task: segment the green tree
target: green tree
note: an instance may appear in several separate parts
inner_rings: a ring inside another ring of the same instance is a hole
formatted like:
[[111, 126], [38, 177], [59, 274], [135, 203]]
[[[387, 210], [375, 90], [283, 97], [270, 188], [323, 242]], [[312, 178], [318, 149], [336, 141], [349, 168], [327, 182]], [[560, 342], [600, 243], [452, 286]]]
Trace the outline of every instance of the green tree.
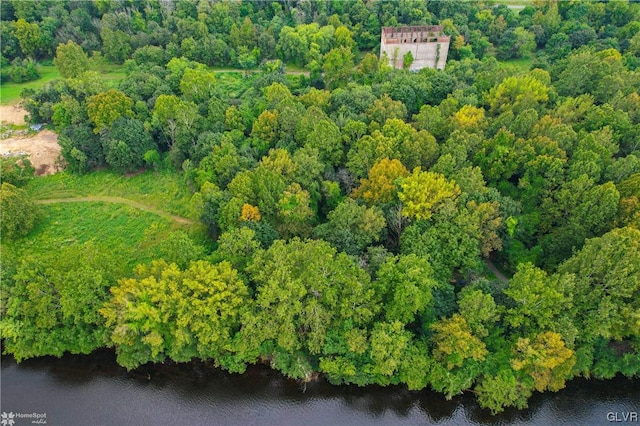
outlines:
[[214, 257], [230, 262], [233, 266], [239, 270], [244, 270], [260, 247], [260, 243], [256, 238], [256, 232], [252, 229], [244, 226], [242, 227], [233, 229], [222, 234], [218, 240], [218, 247]]
[[317, 149], [321, 161], [334, 165], [340, 164], [343, 154], [342, 139], [340, 130], [334, 123], [329, 120], [320, 120], [313, 126], [313, 130], [307, 135], [305, 146]]
[[152, 139], [145, 129], [143, 123], [136, 119], [122, 117], [115, 120], [109, 128], [103, 133], [102, 140], [106, 161], [115, 170], [120, 173], [130, 172], [143, 166], [144, 162], [144, 156], [147, 151], [156, 149], [157, 147]]
[[79, 251], [77, 247], [65, 249], [53, 256], [38, 259], [28, 256], [23, 259], [10, 286], [4, 290], [8, 292], [6, 311], [0, 324], [6, 351], [12, 354], [18, 361], [37, 356], [53, 355], [59, 357], [66, 352], [77, 354], [88, 354], [105, 343], [106, 331], [103, 320], [97, 312], [107, 298], [107, 289], [111, 285], [108, 268], [111, 260], [97, 252], [91, 245], [86, 245]]
[[0, 221], [2, 237], [10, 240], [27, 235], [33, 228], [37, 222], [38, 214], [38, 210], [25, 191], [7, 182], [2, 182], [0, 196]]
[[360, 254], [367, 246], [381, 238], [381, 234], [385, 226], [385, 219], [382, 213], [375, 207], [368, 208], [357, 204], [354, 200], [348, 198], [338, 205], [336, 209], [329, 213], [327, 223], [320, 225], [314, 230], [314, 234], [318, 237], [329, 242], [342, 251], [352, 254]]
[[295, 238], [289, 242], [277, 241], [266, 251], [257, 252], [247, 270], [250, 278], [256, 285], [256, 309], [245, 317], [241, 334], [241, 344], [248, 360], [253, 361], [259, 356], [272, 357], [272, 366], [290, 377], [308, 380], [313, 372], [309, 356], [319, 355], [327, 344], [328, 332], [341, 327], [349, 321], [356, 327], [366, 325], [376, 312], [377, 308], [373, 302], [373, 291], [370, 287], [369, 278], [365, 271], [356, 266], [346, 254], [340, 253], [323, 241], [303, 241]]
[[185, 70], [180, 82], [180, 90], [185, 100], [194, 102], [197, 104], [208, 101], [212, 97], [216, 81], [215, 74], [202, 68], [197, 68], [195, 69], [189, 68]]
[[343, 86], [349, 81], [354, 71], [354, 55], [348, 47], [341, 46], [333, 49], [326, 54], [323, 59], [323, 67], [325, 75], [325, 80], [327, 87], [332, 89]]
[[577, 330], [565, 330], [559, 328], [566, 324], [565, 318], [573, 308], [574, 278], [568, 275], [562, 277], [557, 275], [549, 276], [545, 272], [529, 263], [523, 263], [518, 266], [517, 272], [510, 281], [504, 293], [512, 299], [515, 306], [507, 310], [504, 320], [507, 325], [524, 330], [524, 335], [531, 334], [548, 330], [559, 332], [568, 332], [572, 335], [576, 334]]
[[514, 29], [510, 29], [506, 30], [500, 39], [498, 47], [498, 59], [529, 58], [536, 46], [534, 34], [522, 27], [517, 27]]
[[175, 231], [168, 234], [164, 240], [159, 244], [159, 249], [163, 259], [170, 263], [175, 263], [178, 267], [183, 269], [188, 267], [191, 262], [202, 259], [205, 251], [204, 247], [194, 242], [192, 238], [183, 231]]
[[640, 308], [640, 231], [628, 227], [613, 230], [600, 237], [587, 240], [583, 248], [559, 267], [558, 272], [564, 275], [575, 276], [574, 305], [580, 331], [580, 339], [588, 341], [596, 337], [618, 340], [628, 337], [640, 335], [640, 324], [637, 319]]
[[474, 289], [470, 287], [465, 287], [458, 295], [459, 314], [464, 318], [474, 335], [480, 338], [486, 338], [489, 334], [490, 330], [493, 329], [496, 322], [500, 317], [500, 309], [491, 295], [486, 293], [479, 289]]
[[377, 272], [377, 279], [373, 284], [376, 290], [376, 295], [381, 298], [384, 305], [385, 320], [391, 322], [398, 321], [405, 325], [414, 322], [417, 315], [423, 315], [426, 309], [432, 307], [433, 301], [433, 291], [438, 285], [433, 276], [433, 271], [426, 259], [411, 254], [391, 257], [382, 264]]
[[277, 228], [281, 235], [285, 238], [296, 235], [303, 237], [309, 236], [311, 229], [311, 224], [314, 218], [314, 213], [310, 206], [310, 197], [309, 192], [305, 190], [297, 183], [291, 183], [284, 191], [282, 196], [278, 202], [278, 211], [279, 223]]
[[553, 193], [551, 198], [544, 198], [539, 210], [541, 219], [539, 227], [540, 231], [550, 233], [541, 237], [541, 244], [547, 256], [545, 263], [552, 266], [567, 258], [573, 248], [579, 248], [583, 244], [585, 239], [596, 236], [610, 229], [615, 218], [620, 197], [619, 193], [611, 181], [597, 187], [587, 175], [582, 175], [577, 179], [567, 182], [559, 189]]
[[444, 201], [450, 199], [455, 199], [461, 192], [459, 187], [455, 182], [447, 180], [443, 175], [431, 172], [424, 172], [418, 167], [413, 170], [411, 175], [403, 179], [400, 184], [401, 190], [398, 195], [399, 199], [404, 204], [403, 214], [408, 217], [420, 220], [429, 219], [438, 205]]
[[400, 247], [403, 254], [414, 254], [428, 258], [438, 279], [446, 282], [451, 278], [454, 271], [465, 273], [478, 269], [479, 263], [482, 234], [477, 221], [465, 207], [457, 208], [452, 202], [445, 202], [438, 211], [434, 213], [430, 220], [419, 220], [405, 229], [400, 238]]
[[168, 264], [164, 261], [153, 261], [150, 267], [138, 266], [135, 271], [136, 277], [119, 280], [118, 285], [111, 288], [112, 297], [100, 311], [106, 322], [109, 332], [109, 346], [115, 346], [119, 364], [130, 370], [149, 361], [163, 361], [166, 357], [178, 362], [185, 362], [194, 358], [213, 359], [215, 364], [234, 371], [244, 371], [244, 363], [235, 361], [232, 340], [240, 325], [240, 317], [250, 309], [247, 287], [227, 261], [214, 265], [204, 261], [193, 262], [186, 270], [180, 270], [176, 264]]
[[532, 381], [527, 377], [521, 378], [518, 373], [509, 368], [501, 370], [496, 374], [483, 376], [474, 390], [481, 406], [490, 409], [493, 414], [501, 413], [507, 407], [515, 407], [522, 410], [528, 406], [528, 400], [532, 393], [533, 387], [533, 382], [529, 385], [528, 381]]
[[54, 64], [62, 77], [67, 78], [77, 77], [89, 69], [90, 65], [89, 58], [81, 47], [71, 40], [70, 40], [65, 44], [60, 44], [56, 49], [56, 56], [54, 60]]
[[388, 119], [405, 119], [407, 115], [407, 110], [405, 105], [400, 101], [396, 101], [390, 98], [387, 94], [383, 94], [381, 98], [376, 100], [366, 112], [368, 117], [373, 121], [375, 121], [380, 124], [386, 123]]
[[100, 93], [93, 96], [88, 99], [87, 108], [87, 113], [90, 121], [94, 126], [94, 133], [98, 134], [103, 130], [109, 128], [119, 117], [132, 117], [134, 114], [132, 110], [134, 104], [133, 100], [118, 90], [112, 89], [105, 92]]
[[103, 148], [99, 138], [88, 124], [82, 124], [80, 125], [72, 125], [64, 129], [61, 133], [58, 140], [62, 149], [61, 153], [67, 164], [67, 170], [76, 173], [82, 174], [94, 168], [105, 164], [105, 160]]
[[35, 22], [31, 23], [20, 17], [15, 23], [15, 35], [24, 56], [34, 58], [40, 47], [41, 43], [41, 30], [39, 25]]
[[130, 40], [130, 36], [121, 30], [113, 30], [105, 26], [104, 26], [101, 31], [100, 35], [102, 39], [103, 49], [106, 58], [116, 63], [123, 63], [127, 59], [128, 59], [132, 51]]
[[176, 153], [186, 154], [187, 149], [184, 145], [193, 141], [198, 121], [200, 117], [197, 106], [192, 102], [188, 102], [181, 99], [174, 95], [160, 95], [156, 100], [153, 111], [153, 122], [159, 127], [166, 138], [170, 149]]

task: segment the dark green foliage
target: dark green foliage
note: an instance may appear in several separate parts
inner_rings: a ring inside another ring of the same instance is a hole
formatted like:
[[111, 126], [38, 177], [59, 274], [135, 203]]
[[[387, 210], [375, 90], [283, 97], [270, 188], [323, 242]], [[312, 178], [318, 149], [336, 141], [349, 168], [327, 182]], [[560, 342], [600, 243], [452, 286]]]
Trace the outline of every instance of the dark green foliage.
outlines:
[[121, 173], [131, 172], [144, 165], [144, 156], [147, 151], [155, 149], [156, 145], [145, 129], [142, 122], [138, 120], [123, 117], [116, 120], [110, 128], [102, 136], [102, 143], [106, 161], [113, 169]]
[[40, 73], [34, 61], [30, 59], [23, 59], [17, 58], [12, 61], [10, 66], [4, 68], [1, 74], [2, 82], [8, 82], [21, 83], [36, 80], [40, 77]]
[[385, 226], [385, 220], [381, 212], [376, 208], [368, 208], [365, 206], [361, 206], [351, 199], [348, 199], [339, 204], [337, 208], [328, 214], [328, 222], [316, 228], [315, 233], [317, 237], [329, 242], [340, 250], [350, 254], [359, 254], [370, 244], [379, 240], [381, 236], [382, 231]]
[[62, 148], [62, 154], [70, 171], [76, 173], [83, 173], [105, 164], [105, 158], [102, 145], [99, 138], [88, 125], [78, 125], [68, 127], [63, 130], [59, 138], [59, 143]]

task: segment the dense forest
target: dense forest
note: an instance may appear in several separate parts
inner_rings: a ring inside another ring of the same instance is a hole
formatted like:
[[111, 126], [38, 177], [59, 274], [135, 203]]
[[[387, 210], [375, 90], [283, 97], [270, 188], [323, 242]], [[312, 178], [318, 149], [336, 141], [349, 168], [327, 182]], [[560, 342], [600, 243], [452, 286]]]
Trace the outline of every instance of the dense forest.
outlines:
[[[182, 232], [167, 233], [157, 256], [123, 266], [92, 242], [77, 244], [62, 241], [47, 255], [33, 255], [39, 242], [33, 236], [46, 213], [30, 196], [41, 177], [32, 177], [27, 162], [2, 159], [2, 334], [4, 351], [18, 359], [114, 347], [120, 364], [130, 370], [150, 362], [187, 362], [198, 358], [237, 374], [253, 363], [266, 363], [291, 378], [309, 382], [320, 375], [335, 384], [403, 384], [413, 391], [429, 387], [450, 397], [472, 389], [481, 405], [496, 413], [507, 407], [524, 408], [533, 392], [558, 391], [573, 377], [611, 378], [618, 374], [638, 378], [640, 368], [640, 3], [535, 0], [516, 10], [502, 3], [404, 0], [284, 1], [97, 0], [91, 1], [2, 1], [2, 80], [19, 82], [38, 78], [40, 63], [53, 63], [61, 77], [38, 90], [23, 90], [24, 104], [32, 123], [46, 123], [58, 133], [67, 174], [75, 179], [109, 170], [128, 179], [139, 173], [178, 176], [204, 237]], [[444, 71], [392, 69], [378, 54], [382, 26], [440, 24], [451, 37], [449, 60]], [[104, 64], [121, 64], [125, 75], [115, 82], [103, 79], [98, 71]], [[495, 263], [510, 279], [494, 275], [486, 265]]]

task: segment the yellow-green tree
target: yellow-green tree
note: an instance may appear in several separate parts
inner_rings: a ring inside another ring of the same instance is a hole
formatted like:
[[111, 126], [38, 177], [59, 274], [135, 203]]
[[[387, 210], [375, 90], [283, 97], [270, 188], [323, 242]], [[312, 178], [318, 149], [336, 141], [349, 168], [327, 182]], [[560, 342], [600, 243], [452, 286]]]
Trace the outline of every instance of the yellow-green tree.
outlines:
[[28, 23], [25, 19], [21, 18], [15, 22], [15, 36], [24, 55], [28, 57], [34, 58], [35, 54], [41, 45], [41, 31], [39, 25], [36, 23]]
[[296, 235], [306, 237], [311, 233], [311, 224], [314, 217], [314, 213], [310, 206], [310, 197], [309, 192], [305, 190], [297, 183], [293, 183], [286, 188], [277, 205], [278, 210], [279, 222], [278, 230], [284, 238]]
[[94, 133], [99, 133], [110, 126], [119, 118], [125, 116], [131, 118], [134, 114], [132, 110], [134, 104], [133, 100], [118, 90], [112, 89], [105, 92], [99, 93], [89, 98], [87, 106], [87, 111], [89, 119], [94, 125]]
[[184, 73], [180, 82], [180, 90], [186, 100], [198, 103], [208, 100], [212, 96], [216, 81], [215, 74], [212, 72], [202, 68], [187, 68]]
[[549, 100], [549, 88], [542, 82], [534, 77], [529, 75], [519, 76], [509, 77], [505, 79], [497, 86], [492, 89], [488, 95], [488, 99], [491, 112], [496, 115], [506, 111], [511, 110], [515, 114], [530, 108], [534, 108], [545, 103]]
[[405, 216], [421, 220], [426, 220], [430, 218], [439, 204], [448, 199], [454, 199], [462, 193], [459, 187], [454, 181], [449, 180], [443, 175], [438, 173], [421, 171], [420, 167], [416, 167], [413, 171], [411, 175], [403, 179], [400, 184], [401, 192], [397, 195], [404, 205], [403, 212]]
[[355, 197], [363, 198], [368, 205], [389, 203], [394, 200], [398, 191], [397, 183], [399, 179], [407, 176], [409, 172], [399, 160], [384, 158], [373, 165], [369, 171], [368, 178], [360, 180], [361, 184], [359, 188], [355, 189], [352, 194]]
[[231, 360], [231, 341], [240, 324], [240, 316], [250, 307], [247, 287], [228, 261], [214, 264], [203, 261], [192, 262], [188, 269], [182, 270], [176, 265], [161, 260], [152, 262], [151, 266], [140, 266], [135, 269], [136, 277], [121, 280], [111, 289], [112, 297], [100, 311], [106, 322], [110, 335], [109, 344], [115, 346], [118, 362], [129, 370], [147, 362], [155, 362], [170, 358], [178, 362], [188, 361], [193, 358], [208, 359], [212, 358], [216, 364], [242, 371], [242, 364], [234, 364]]
[[548, 331], [536, 335], [533, 341], [528, 338], [518, 338], [515, 349], [515, 358], [511, 360], [511, 367], [517, 371], [523, 370], [534, 380], [535, 389], [541, 392], [545, 390], [557, 391], [565, 387], [565, 380], [570, 376], [571, 370], [576, 361], [573, 351], [565, 346], [562, 336], [558, 333]]
[[473, 335], [470, 327], [465, 319], [459, 314], [455, 314], [450, 318], [441, 320], [433, 324], [431, 328], [434, 332], [433, 340], [435, 344], [433, 355], [436, 360], [446, 363], [446, 367], [450, 370], [462, 366], [465, 360], [470, 359], [477, 361], [482, 361], [488, 353], [486, 346], [477, 336]]
[[60, 44], [56, 49], [56, 56], [54, 60], [54, 64], [62, 77], [66, 78], [77, 77], [89, 69], [89, 59], [83, 49], [73, 41], [69, 40], [66, 44]]
[[278, 128], [278, 111], [264, 110], [257, 118], [254, 122], [252, 128], [252, 136], [259, 139], [269, 145], [270, 145], [275, 141]]

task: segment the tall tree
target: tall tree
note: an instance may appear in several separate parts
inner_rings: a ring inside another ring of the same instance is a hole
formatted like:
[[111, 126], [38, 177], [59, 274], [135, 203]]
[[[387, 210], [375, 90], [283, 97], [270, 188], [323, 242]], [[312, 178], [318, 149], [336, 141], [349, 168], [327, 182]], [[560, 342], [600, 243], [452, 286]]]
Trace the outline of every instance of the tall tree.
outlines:
[[398, 195], [400, 200], [404, 206], [403, 213], [408, 217], [415, 218], [419, 220], [429, 219], [439, 204], [448, 199], [454, 199], [461, 193], [460, 189], [456, 183], [448, 180], [441, 174], [430, 172], [424, 172], [418, 167], [413, 170], [411, 175], [403, 179], [400, 184], [401, 191]]
[[232, 347], [232, 339], [240, 324], [240, 316], [249, 309], [248, 289], [237, 273], [227, 261], [214, 265], [204, 261], [193, 262], [186, 270], [180, 270], [176, 264], [168, 264], [164, 261], [155, 261], [148, 267], [140, 266], [135, 269], [136, 277], [119, 280], [118, 285], [111, 288], [112, 297], [100, 311], [106, 322], [109, 332], [109, 344], [115, 346], [118, 364], [130, 369], [150, 361], [161, 361], [168, 357], [177, 362], [185, 362], [194, 358], [213, 359], [215, 363], [233, 371], [244, 371], [244, 364], [235, 360]]
[[56, 49], [56, 56], [54, 59], [54, 64], [62, 77], [67, 78], [77, 77], [89, 69], [90, 63], [88, 57], [81, 47], [71, 40], [70, 40], [65, 44], [60, 44]]
[[383, 230], [385, 226], [385, 219], [381, 211], [375, 207], [368, 208], [357, 204], [354, 200], [348, 198], [338, 205], [336, 209], [329, 213], [327, 223], [320, 225], [315, 229], [314, 234], [318, 237], [329, 242], [342, 251], [352, 254], [358, 254], [364, 250], [368, 245], [380, 239]]
[[104, 254], [98, 253], [92, 246], [86, 245], [79, 251], [77, 247], [62, 250], [54, 255], [43, 258], [25, 257], [17, 269], [17, 273], [6, 290], [8, 294], [6, 310], [0, 323], [6, 350], [13, 354], [18, 361], [28, 358], [48, 355], [61, 356], [66, 352], [77, 354], [87, 354], [103, 345], [106, 337], [106, 329], [98, 311], [107, 298], [108, 288], [111, 284], [109, 268], [110, 260]]
[[295, 238], [288, 242], [276, 241], [267, 251], [257, 252], [247, 270], [251, 279], [256, 285], [256, 309], [245, 317], [241, 334], [243, 347], [248, 360], [253, 360], [260, 355], [272, 358], [274, 367], [292, 378], [309, 379], [313, 369], [310, 363], [310, 355], [319, 355], [326, 344], [329, 331], [350, 322], [356, 326], [366, 325], [372, 318], [377, 309], [372, 299], [373, 291], [370, 287], [368, 275], [354, 263], [346, 254], [340, 253], [323, 241], [303, 241]]
[[11, 239], [17, 238], [28, 234], [34, 226], [38, 217], [37, 208], [31, 200], [24, 189], [18, 188], [11, 184], [6, 182], [1, 182], [0, 201], [1, 205], [0, 212], [1, 218], [0, 222], [2, 235], [4, 238]]
[[132, 117], [134, 114], [132, 110], [134, 104], [133, 100], [120, 91], [112, 89], [105, 92], [100, 93], [93, 96], [88, 99], [87, 107], [87, 111], [89, 119], [94, 125], [94, 133], [98, 134], [102, 131], [108, 128], [120, 117]]

